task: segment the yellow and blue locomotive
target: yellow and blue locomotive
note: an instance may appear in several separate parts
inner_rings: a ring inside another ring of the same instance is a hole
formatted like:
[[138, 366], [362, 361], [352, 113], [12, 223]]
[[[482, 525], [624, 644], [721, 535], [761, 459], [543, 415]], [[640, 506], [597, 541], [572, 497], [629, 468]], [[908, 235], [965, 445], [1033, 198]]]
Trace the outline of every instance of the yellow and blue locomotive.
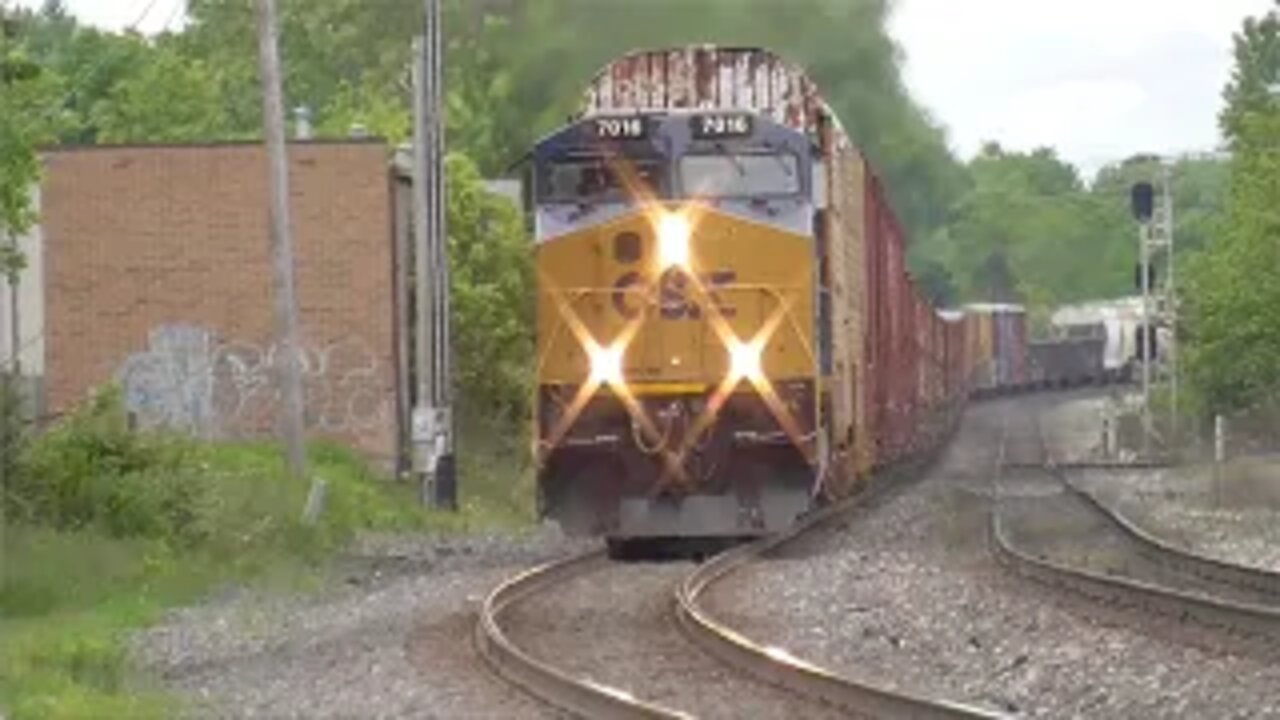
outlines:
[[573, 531], [620, 537], [739, 536], [783, 528], [809, 506], [818, 451], [814, 416], [819, 360], [813, 338], [815, 308], [811, 147], [804, 134], [755, 114], [727, 110], [588, 116], [539, 143], [534, 155], [538, 287], [539, 483], [543, 510]]

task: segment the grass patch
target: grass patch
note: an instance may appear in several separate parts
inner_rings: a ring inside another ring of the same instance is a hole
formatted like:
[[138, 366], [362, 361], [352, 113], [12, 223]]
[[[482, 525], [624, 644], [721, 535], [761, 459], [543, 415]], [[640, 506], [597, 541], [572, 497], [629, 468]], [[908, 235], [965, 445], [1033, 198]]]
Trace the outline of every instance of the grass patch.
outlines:
[[359, 455], [337, 444], [319, 443], [310, 447], [311, 472], [328, 482], [325, 510], [315, 525], [301, 521], [309, 485], [289, 479], [278, 447], [266, 443], [204, 444], [179, 437], [128, 431], [117, 397], [108, 393], [24, 448], [4, 495], [0, 553], [0, 708], [9, 720], [36, 718], [172, 717], [181, 708], [129, 664], [125, 644], [130, 633], [156, 620], [166, 608], [192, 603], [225, 583], [282, 584], [290, 590], [313, 586], [333, 554], [361, 530], [450, 532], [489, 529], [518, 530], [533, 519], [531, 476], [521, 458], [522, 439], [483, 421], [469, 424], [460, 437], [461, 513], [421, 510], [413, 484], [390, 482], [368, 466]]
[[3, 529], [4, 564], [0, 572], [0, 699], [12, 718], [166, 717], [176, 709], [172, 701], [131, 681], [124, 644], [127, 631], [151, 621], [165, 605], [193, 600], [219, 572], [205, 563], [182, 562], [158, 540], [116, 539], [94, 530], [62, 531], [10, 523]]
[[518, 530], [530, 527], [536, 516], [534, 475], [529, 459], [529, 438], [527, 433], [515, 431], [500, 421], [464, 416], [460, 422], [457, 449], [460, 465], [459, 514], [448, 513], [438, 521], [456, 530]]

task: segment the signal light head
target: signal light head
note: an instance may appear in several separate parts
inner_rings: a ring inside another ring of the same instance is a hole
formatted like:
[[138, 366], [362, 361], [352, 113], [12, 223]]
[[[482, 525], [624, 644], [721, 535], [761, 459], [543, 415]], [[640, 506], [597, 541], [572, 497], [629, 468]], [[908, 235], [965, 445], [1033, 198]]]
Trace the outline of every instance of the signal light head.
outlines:
[[689, 221], [683, 214], [664, 212], [659, 217], [657, 227], [659, 271], [664, 270], [673, 266], [688, 269], [690, 265], [690, 247], [691, 229]]

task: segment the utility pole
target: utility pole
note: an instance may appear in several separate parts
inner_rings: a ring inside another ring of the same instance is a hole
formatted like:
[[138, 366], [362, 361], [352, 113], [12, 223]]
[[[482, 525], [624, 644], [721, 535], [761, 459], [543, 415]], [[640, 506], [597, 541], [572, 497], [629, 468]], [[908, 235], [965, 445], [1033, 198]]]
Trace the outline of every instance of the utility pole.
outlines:
[[[6, 491], [10, 480], [8, 472], [13, 463], [8, 454], [15, 451], [19, 433], [24, 421], [24, 402], [21, 379], [21, 337], [19, 325], [20, 317], [18, 307], [18, 271], [5, 272], [6, 285], [9, 292], [8, 313], [8, 341], [9, 349], [8, 356], [0, 360], [0, 454], [0, 492]], [[17, 252], [17, 239], [0, 224], [0, 242], [8, 236], [13, 252]], [[0, 528], [4, 520], [0, 517]]]
[[271, 192], [270, 215], [270, 233], [272, 250], [275, 324], [279, 351], [275, 355], [275, 368], [282, 399], [279, 427], [285, 441], [289, 470], [295, 479], [304, 479], [307, 473], [304, 428], [303, 392], [300, 372], [297, 310], [294, 283], [292, 246], [290, 231], [288, 169], [275, 0], [256, 0], [260, 69], [263, 97], [264, 137], [267, 152]]
[[415, 351], [416, 401], [412, 416], [412, 439], [415, 470], [420, 482], [423, 504], [456, 509], [456, 470], [453, 435], [449, 278], [443, 158], [444, 110], [441, 9], [439, 0], [424, 0], [424, 34], [414, 42], [414, 171], [415, 287]]
[[[22, 344], [20, 304], [20, 273], [15, 270], [7, 273], [6, 277], [9, 294], [9, 327], [10, 367], [13, 377], [20, 380], [22, 374], [21, 349]], [[10, 232], [4, 232], [8, 239], [11, 252], [16, 256], [19, 252], [18, 236]]]

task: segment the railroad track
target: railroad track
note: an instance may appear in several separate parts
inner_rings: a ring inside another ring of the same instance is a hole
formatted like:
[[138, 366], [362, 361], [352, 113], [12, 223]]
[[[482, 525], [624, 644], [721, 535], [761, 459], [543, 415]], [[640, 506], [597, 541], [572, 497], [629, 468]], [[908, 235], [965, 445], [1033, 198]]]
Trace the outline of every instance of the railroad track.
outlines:
[[571, 674], [531, 654], [516, 644], [503, 626], [504, 615], [518, 602], [588, 571], [594, 566], [608, 561], [606, 551], [599, 549], [534, 568], [506, 581], [485, 598], [476, 627], [475, 638], [477, 649], [491, 668], [504, 679], [557, 707], [587, 718], [682, 718], [681, 714], [658, 705], [645, 702], [617, 689]]
[[[1108, 543], [1124, 556], [1123, 568], [1108, 567], [1098, 570], [1052, 557], [1041, 549], [1034, 549], [1022, 537], [1028, 532], [1014, 532], [1016, 523], [1008, 508], [1016, 500], [998, 496], [989, 521], [990, 545], [997, 560], [1016, 573], [1043, 584], [1074, 592], [1110, 606], [1125, 607], [1189, 622], [1252, 641], [1261, 638], [1280, 639], [1280, 574], [1231, 564], [1172, 545], [1152, 535], [1072, 481], [1064, 468], [1056, 465], [1044, 444], [1037, 417], [1023, 426], [1037, 435], [1039, 462], [1023, 459], [1004, 463], [1005, 444], [1002, 440], [1000, 483], [1011, 470], [1025, 480], [1029, 474], [1044, 474], [1057, 486], [1059, 497], [1038, 499], [1056, 513], [1091, 516], [1099, 536], [1091, 536], [1088, 541]], [[1117, 466], [1077, 464], [1070, 467], [1097, 469]]]
[[832, 706], [870, 717], [901, 718], [994, 718], [1002, 715], [977, 707], [890, 689], [840, 676], [795, 657], [779, 649], [760, 645], [737, 630], [720, 623], [700, 606], [699, 599], [704, 592], [718, 581], [744, 566], [844, 514], [858, 504], [856, 498], [817, 513], [788, 532], [753, 543], [715, 557], [690, 574], [677, 590], [677, 612], [687, 633], [698, 646], [724, 662], [764, 681], [806, 696], [820, 698]]
[[1095, 494], [1076, 485], [1065, 472], [1058, 470], [1059, 480], [1067, 491], [1089, 507], [1130, 541], [1135, 550], [1153, 563], [1160, 565], [1179, 575], [1196, 578], [1254, 596], [1255, 603], [1273, 605], [1280, 611], [1280, 573], [1228, 562], [1198, 553], [1193, 550], [1174, 545], [1142, 528], [1122, 512], [1103, 501]]
[[[704, 562], [676, 584], [671, 604], [681, 631], [691, 643], [719, 662], [756, 682], [780, 689], [797, 703], [796, 707], [821, 706], [834, 716], [935, 719], [964, 719], [1004, 717], [985, 709], [922, 696], [839, 676], [778, 649], [757, 643], [741, 630], [728, 626], [711, 615], [700, 602], [709, 588], [738, 570], [853, 509], [864, 499], [859, 497], [821, 510], [787, 532], [736, 548]], [[692, 717], [691, 713], [635, 697], [631, 693], [595, 682], [557, 666], [519, 646], [503, 623], [510, 610], [521, 602], [608, 562], [602, 552], [591, 552], [528, 571], [499, 586], [484, 601], [474, 637], [481, 654], [498, 675], [551, 704], [577, 716], [593, 718], [663, 718]], [[811, 712], [796, 712], [793, 716], [813, 716]]]

